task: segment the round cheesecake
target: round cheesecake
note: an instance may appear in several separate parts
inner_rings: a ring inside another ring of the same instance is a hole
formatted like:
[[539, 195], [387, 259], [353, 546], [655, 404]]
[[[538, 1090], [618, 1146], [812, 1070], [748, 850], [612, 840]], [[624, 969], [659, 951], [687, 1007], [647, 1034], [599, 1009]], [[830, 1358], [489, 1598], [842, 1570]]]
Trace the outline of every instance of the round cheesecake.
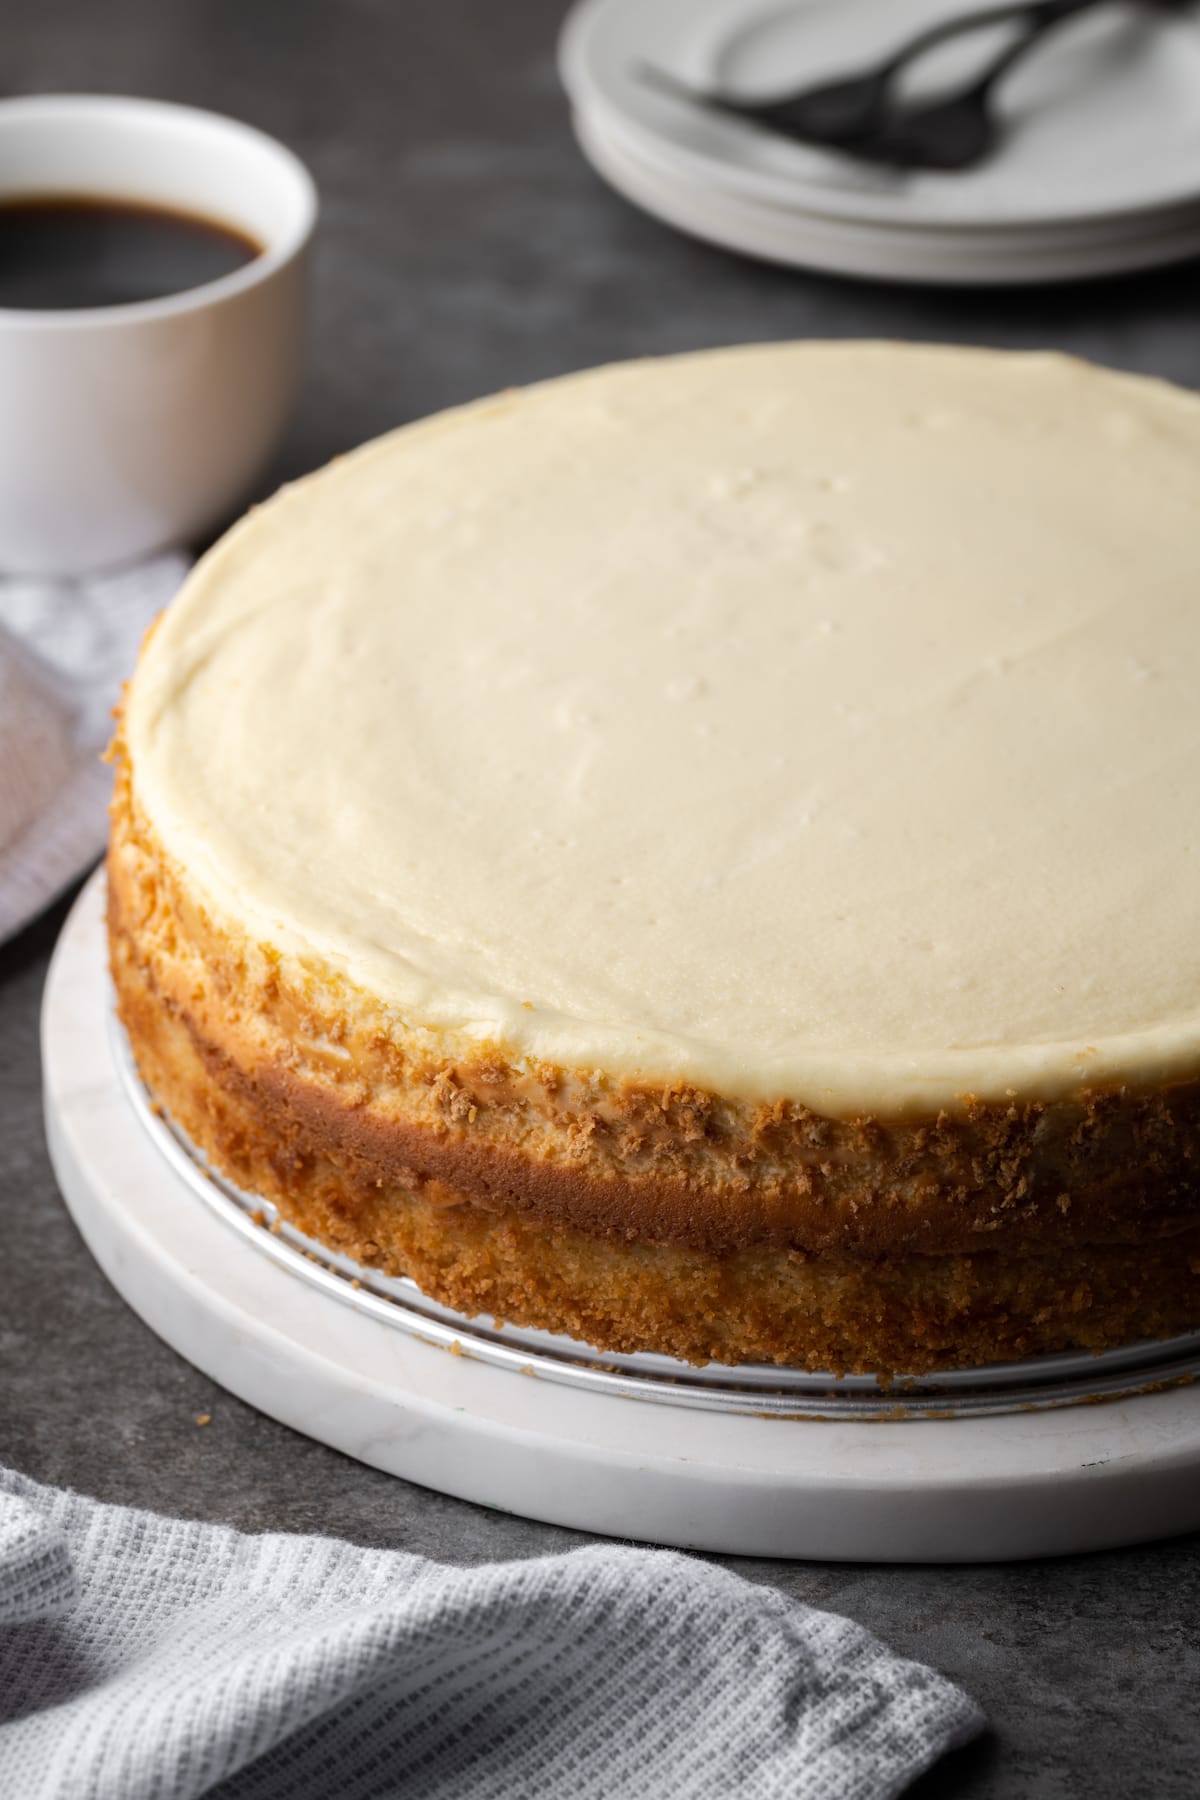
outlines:
[[109, 869], [111, 957], [120, 1013], [148, 1090], [221, 1171], [274, 1201], [298, 1228], [465, 1311], [567, 1332], [605, 1349], [887, 1372], [956, 1366], [1200, 1329], [1200, 400], [1170, 386], [1055, 357], [868, 343], [741, 348], [604, 368], [478, 403], [397, 431], [277, 495], [208, 553], [148, 640], [124, 704]]

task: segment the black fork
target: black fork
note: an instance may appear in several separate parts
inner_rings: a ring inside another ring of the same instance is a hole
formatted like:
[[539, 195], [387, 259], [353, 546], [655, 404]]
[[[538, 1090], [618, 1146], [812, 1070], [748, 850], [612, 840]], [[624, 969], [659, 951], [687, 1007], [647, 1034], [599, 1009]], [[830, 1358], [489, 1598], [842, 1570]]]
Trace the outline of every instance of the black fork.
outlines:
[[[1108, 0], [1012, 0], [1005, 4], [945, 20], [926, 29], [869, 70], [811, 87], [754, 101], [695, 90], [659, 69], [644, 64], [639, 72], [645, 80], [675, 96], [798, 141], [842, 148], [883, 162], [948, 169], [961, 168], [981, 159], [993, 145], [996, 128], [989, 102], [999, 81], [1050, 29]], [[1024, 28], [966, 88], [934, 102], [904, 108], [894, 104], [893, 95], [898, 76], [931, 50], [953, 39], [1009, 22]]]

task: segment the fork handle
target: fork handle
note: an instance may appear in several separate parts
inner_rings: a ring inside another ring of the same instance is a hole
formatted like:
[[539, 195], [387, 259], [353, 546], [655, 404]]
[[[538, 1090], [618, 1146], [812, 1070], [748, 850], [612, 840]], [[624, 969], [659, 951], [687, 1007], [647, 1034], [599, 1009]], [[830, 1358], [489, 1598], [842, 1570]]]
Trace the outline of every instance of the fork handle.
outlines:
[[1041, 4], [1027, 7], [1028, 23], [1026, 29], [1012, 42], [999, 51], [994, 59], [967, 91], [971, 99], [983, 99], [990, 91], [1031, 48], [1038, 44], [1046, 33], [1067, 19], [1087, 10], [1101, 0], [1041, 0]]
[[[879, 80], [889, 80], [905, 66], [940, 43], [996, 25], [1019, 20], [1027, 21], [1032, 33], [1097, 4], [1103, 0], [1008, 0], [1008, 3], [948, 19], [927, 28], [896, 51], [877, 71]], [[1017, 41], [1023, 46], [1028, 40], [1023, 37]]]

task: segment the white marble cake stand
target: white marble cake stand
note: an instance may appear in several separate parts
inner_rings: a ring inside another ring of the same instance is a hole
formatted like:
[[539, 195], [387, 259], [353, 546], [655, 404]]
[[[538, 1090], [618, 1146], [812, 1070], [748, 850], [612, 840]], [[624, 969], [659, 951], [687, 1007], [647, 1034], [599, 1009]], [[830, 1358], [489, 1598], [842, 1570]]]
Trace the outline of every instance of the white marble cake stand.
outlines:
[[347, 1283], [325, 1273], [325, 1288], [269, 1254], [197, 1196], [143, 1126], [114, 1052], [102, 927], [103, 885], [99, 875], [86, 887], [64, 929], [48, 979], [43, 1020], [46, 1116], [51, 1155], [68, 1207], [107, 1278], [156, 1333], [225, 1388], [288, 1425], [371, 1465], [471, 1501], [582, 1530], [685, 1547], [749, 1555], [885, 1561], [971, 1561], [1079, 1551], [1152, 1538], [1200, 1526], [1200, 1386], [1178, 1386], [1094, 1404], [959, 1417], [820, 1418], [663, 1401], [634, 1398], [584, 1377], [546, 1379], [511, 1360], [506, 1368], [475, 1354], [467, 1320], [456, 1353], [388, 1323], [388, 1301], [362, 1307]]

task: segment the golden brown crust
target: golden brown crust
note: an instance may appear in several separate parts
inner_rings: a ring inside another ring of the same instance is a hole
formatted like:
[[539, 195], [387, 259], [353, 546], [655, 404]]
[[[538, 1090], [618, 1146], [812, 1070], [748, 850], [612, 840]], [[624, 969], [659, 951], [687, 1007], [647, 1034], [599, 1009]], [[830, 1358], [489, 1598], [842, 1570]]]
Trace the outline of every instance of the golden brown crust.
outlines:
[[222, 1169], [274, 1198], [300, 1228], [387, 1268], [408, 1270], [436, 1299], [574, 1333], [610, 1349], [654, 1348], [681, 1356], [917, 1370], [1078, 1345], [1093, 1347], [1200, 1325], [1200, 1202], [1197, 1198], [1200, 1081], [1153, 1093], [1083, 1093], [1060, 1103], [973, 1104], [929, 1119], [826, 1119], [791, 1101], [760, 1107], [683, 1087], [654, 1092], [592, 1073], [510, 1065], [499, 1052], [448, 1055], [446, 1045], [321, 968], [286, 974], [275, 951], [224, 931], [164, 856], [137, 808], [126, 764], [119, 769], [110, 855], [110, 940], [119, 1007], [146, 1083]]
[[1200, 1229], [1144, 1246], [939, 1256], [915, 1254], [879, 1259], [813, 1255], [756, 1244], [722, 1255], [677, 1244], [590, 1237], [509, 1206], [493, 1207], [398, 1167], [386, 1178], [356, 1142], [327, 1131], [300, 1081], [259, 1083], [200, 1037], [186, 1014], [162, 1005], [120, 932], [114, 936], [114, 968], [121, 1012], [148, 1085], [213, 1162], [246, 1188], [271, 1198], [298, 1229], [391, 1273], [410, 1273], [427, 1294], [469, 1315], [486, 1314], [564, 1332], [611, 1350], [655, 1349], [688, 1360], [757, 1361], [848, 1370], [926, 1371], [1073, 1347], [1097, 1349], [1135, 1337], [1183, 1332], [1200, 1316]]

